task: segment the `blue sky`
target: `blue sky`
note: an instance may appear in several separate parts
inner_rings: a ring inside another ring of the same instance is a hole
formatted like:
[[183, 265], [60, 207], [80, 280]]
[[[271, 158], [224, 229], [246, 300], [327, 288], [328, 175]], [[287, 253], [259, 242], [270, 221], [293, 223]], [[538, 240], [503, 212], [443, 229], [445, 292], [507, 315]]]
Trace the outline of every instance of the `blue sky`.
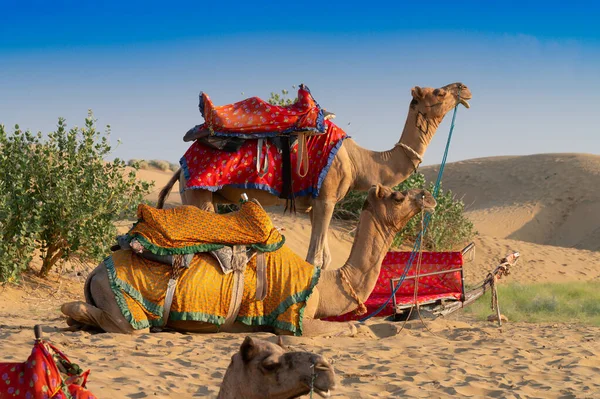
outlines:
[[[79, 1], [0, 1], [0, 123], [10, 127], [16, 123], [25, 129], [52, 131], [60, 115], [71, 125], [82, 125], [88, 109], [92, 109], [100, 125], [111, 124], [113, 143], [118, 137], [124, 142], [113, 153], [120, 158], [166, 159], [175, 163], [188, 146], [181, 138], [190, 127], [203, 122], [197, 108], [198, 91], [205, 90], [216, 104], [230, 103], [255, 95], [265, 98], [272, 92], [305, 82], [321, 105], [337, 113], [336, 122], [364, 147], [376, 150], [390, 149], [400, 136], [410, 100], [410, 88], [416, 85], [437, 87], [460, 80], [473, 90], [472, 109], [460, 108], [449, 161], [488, 156], [557, 152], [580, 152], [600, 154], [600, 132], [594, 119], [600, 100], [600, 6], [590, 2], [497, 2], [380, 2], [370, 5], [364, 2], [178, 2], [176, 8], [153, 2], [104, 2], [100, 5]], [[440, 162], [451, 117], [446, 118], [425, 157], [426, 165]]]

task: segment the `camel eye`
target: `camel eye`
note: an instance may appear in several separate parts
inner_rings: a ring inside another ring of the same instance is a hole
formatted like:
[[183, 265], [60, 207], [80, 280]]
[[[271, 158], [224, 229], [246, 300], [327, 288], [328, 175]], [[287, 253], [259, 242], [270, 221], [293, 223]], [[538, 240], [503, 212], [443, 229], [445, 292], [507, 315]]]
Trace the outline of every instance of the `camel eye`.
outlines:
[[272, 372], [276, 370], [281, 367], [281, 363], [279, 362], [274, 361], [270, 360], [264, 360], [261, 365], [264, 370], [270, 372]]

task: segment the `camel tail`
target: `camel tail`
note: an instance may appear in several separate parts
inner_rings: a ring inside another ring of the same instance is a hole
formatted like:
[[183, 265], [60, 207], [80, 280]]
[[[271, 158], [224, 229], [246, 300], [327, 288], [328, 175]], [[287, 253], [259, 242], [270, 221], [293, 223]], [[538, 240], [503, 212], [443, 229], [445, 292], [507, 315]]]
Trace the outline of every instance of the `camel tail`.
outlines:
[[169, 196], [173, 186], [179, 180], [181, 171], [180, 167], [175, 173], [171, 179], [169, 181], [165, 187], [160, 191], [158, 199], [157, 206], [158, 209], [162, 209], [164, 206], [166, 200]]
[[[86, 279], [84, 286], [84, 290], [85, 302], [91, 305], [96, 306], [96, 305], [93, 299], [91, 291], [91, 283], [92, 279], [96, 272], [96, 267], [88, 276]], [[103, 262], [99, 265], [104, 266]]]

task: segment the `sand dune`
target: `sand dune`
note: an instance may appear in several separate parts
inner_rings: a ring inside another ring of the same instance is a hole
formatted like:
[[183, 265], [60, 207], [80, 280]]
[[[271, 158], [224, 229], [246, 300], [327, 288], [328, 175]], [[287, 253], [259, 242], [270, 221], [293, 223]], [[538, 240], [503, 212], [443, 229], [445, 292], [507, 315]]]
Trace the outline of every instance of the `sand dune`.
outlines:
[[[600, 397], [600, 328], [571, 324], [506, 323], [502, 328], [458, 314], [454, 319], [427, 321], [426, 328], [418, 321], [412, 321], [401, 331], [402, 324], [373, 319], [359, 328], [359, 335], [351, 338], [326, 338], [286, 337], [284, 343], [292, 348], [320, 352], [333, 361], [338, 378], [338, 388], [331, 396], [342, 398], [408, 397], [413, 398], [495, 397], [550, 398]], [[521, 251], [521, 260], [507, 280], [524, 282], [600, 280], [600, 156], [575, 154], [549, 154], [518, 157], [502, 157], [478, 159], [448, 164], [443, 186], [451, 189], [469, 204], [468, 216], [475, 224], [478, 231], [475, 259], [465, 264], [467, 284], [478, 282], [509, 250]], [[20, 288], [9, 285], [0, 288], [0, 361], [23, 361], [30, 352], [33, 340], [32, 325], [39, 323], [45, 324], [47, 337], [83, 367], [92, 369], [88, 387], [100, 397], [127, 398], [215, 397], [231, 355], [239, 348], [244, 336], [229, 334], [201, 335], [161, 333], [132, 336], [57, 331], [55, 327], [66, 326], [58, 308], [62, 302], [83, 298], [83, 278], [71, 272], [59, 282], [54, 274], [47, 282], [29, 276]], [[283, 207], [268, 208], [276, 226], [284, 228], [288, 245], [301, 255], [307, 252], [311, 224], [305, 215], [283, 215]], [[347, 224], [335, 221], [329, 234], [334, 267], [342, 265], [349, 254], [352, 241]], [[139, 172], [138, 177], [158, 182], [148, 199], [154, 200], [172, 173], [148, 170]], [[176, 184], [170, 200], [173, 205], [180, 201]], [[436, 167], [422, 169], [429, 177], [436, 173]], [[119, 228], [126, 231], [131, 222], [125, 222]], [[275, 340], [268, 334], [255, 334], [259, 337]]]
[[[600, 156], [580, 154], [540, 154], [531, 156], [482, 158], [447, 164], [444, 174], [443, 186], [463, 198], [469, 208], [468, 215], [481, 234], [541, 244], [591, 250], [600, 250]], [[424, 167], [423, 171], [430, 180], [437, 175], [438, 167]]]

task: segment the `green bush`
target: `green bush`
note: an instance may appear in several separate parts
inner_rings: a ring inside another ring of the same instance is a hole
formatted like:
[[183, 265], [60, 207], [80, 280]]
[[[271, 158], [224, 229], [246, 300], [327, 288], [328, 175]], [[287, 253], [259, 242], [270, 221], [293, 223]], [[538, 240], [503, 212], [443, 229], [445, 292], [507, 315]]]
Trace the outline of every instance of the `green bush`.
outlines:
[[150, 161], [135, 159], [130, 159], [127, 163], [128, 166], [133, 167], [137, 166], [138, 169], [146, 170], [151, 168], [155, 168], [164, 171], [171, 171], [175, 172], [175, 171], [179, 170], [179, 164], [171, 163], [167, 161], [161, 160], [150, 160]]
[[149, 166], [153, 167], [162, 171], [169, 171], [170, 169], [170, 163], [166, 161], [162, 160], [152, 160], [148, 161]]
[[[287, 97], [289, 93], [289, 91], [284, 89], [281, 90], [281, 95], [277, 93], [271, 92], [270, 95], [269, 99], [267, 100], [270, 104], [274, 105], [285, 106], [293, 104], [297, 99], [298, 98], [291, 99]], [[293, 89], [296, 89], [296, 86], [292, 86]]]
[[[423, 249], [430, 251], [445, 251], [457, 249], [470, 241], [475, 233], [472, 223], [464, 215], [464, 203], [460, 200], [455, 198], [450, 190], [444, 192], [441, 186], [437, 198], [437, 207], [431, 216], [423, 242]], [[367, 196], [366, 192], [351, 191], [345, 198], [336, 205], [334, 212], [334, 217], [352, 220], [357, 220]], [[404, 244], [412, 244], [421, 230], [421, 218], [417, 216], [411, 219], [405, 227], [396, 236], [392, 245], [398, 247]], [[416, 172], [405, 181], [393, 189], [400, 191], [415, 189], [427, 189], [433, 193], [433, 183], [426, 185], [424, 174]]]
[[136, 169], [137, 170], [141, 169], [143, 170], [147, 170], [149, 167], [148, 161], [135, 159], [130, 159], [127, 163], [127, 165]]
[[82, 260], [98, 260], [104, 257], [117, 232], [113, 222], [126, 214], [133, 215], [138, 205], [149, 191], [151, 183], [136, 181], [137, 164], [127, 175], [124, 160], [116, 159], [112, 162], [105, 162], [104, 157], [110, 154], [111, 148], [108, 141], [109, 127], [104, 135], [96, 131], [94, 116], [90, 113], [83, 128], [73, 128], [68, 130], [64, 119], [59, 118], [57, 130], [44, 137], [41, 133], [22, 132], [17, 125], [12, 135], [7, 133], [4, 126], [0, 125], [0, 281], [10, 281], [18, 278], [20, 272], [27, 267], [33, 256], [35, 250], [39, 250], [43, 261], [40, 275], [45, 277], [57, 262], [75, 256]]

